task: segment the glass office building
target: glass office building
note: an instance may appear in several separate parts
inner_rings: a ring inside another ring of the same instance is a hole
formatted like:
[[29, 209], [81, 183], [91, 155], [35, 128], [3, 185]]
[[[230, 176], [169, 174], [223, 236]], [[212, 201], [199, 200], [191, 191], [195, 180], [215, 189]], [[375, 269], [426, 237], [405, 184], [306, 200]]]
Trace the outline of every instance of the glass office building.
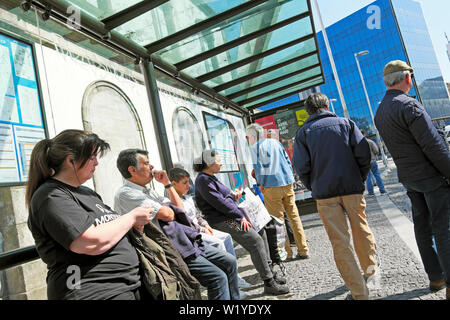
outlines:
[[[397, 59], [407, 61], [414, 68], [415, 84], [410, 93], [420, 99], [433, 120], [442, 125], [450, 120], [450, 100], [434, 50], [420, 4], [411, 0], [378, 0], [327, 28], [327, 33], [349, 115], [357, 124], [360, 128], [364, 128], [371, 135], [375, 134], [366, 97], [358, 70], [354, 54], [367, 50], [369, 54], [358, 57], [374, 115], [385, 94], [386, 88], [384, 84], [382, 70], [389, 61]], [[326, 94], [331, 99], [336, 99], [334, 106], [336, 113], [340, 116], [344, 115], [340, 99], [324, 41], [322, 32], [318, 32], [318, 40], [326, 83], [320, 87], [320, 91]]]

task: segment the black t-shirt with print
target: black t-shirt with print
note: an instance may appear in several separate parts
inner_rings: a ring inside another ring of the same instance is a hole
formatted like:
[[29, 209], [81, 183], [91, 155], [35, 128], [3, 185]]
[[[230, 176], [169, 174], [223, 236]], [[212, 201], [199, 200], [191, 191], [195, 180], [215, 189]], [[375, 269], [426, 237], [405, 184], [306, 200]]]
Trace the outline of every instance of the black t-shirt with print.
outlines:
[[139, 267], [139, 261], [136, 251], [126, 235], [115, 246], [103, 254], [94, 256], [75, 253], [69, 250], [70, 244], [92, 225], [96, 226], [114, 220], [120, 216], [109, 207], [103, 203], [100, 196], [92, 190], [83, 186], [76, 188], [53, 179], [49, 179], [36, 190], [32, 197], [29, 212], [28, 224], [36, 243], [37, 250], [42, 260], [46, 263], [48, 268], [47, 283], [47, 289], [48, 299], [107, 299], [121, 293], [136, 289], [140, 286]]

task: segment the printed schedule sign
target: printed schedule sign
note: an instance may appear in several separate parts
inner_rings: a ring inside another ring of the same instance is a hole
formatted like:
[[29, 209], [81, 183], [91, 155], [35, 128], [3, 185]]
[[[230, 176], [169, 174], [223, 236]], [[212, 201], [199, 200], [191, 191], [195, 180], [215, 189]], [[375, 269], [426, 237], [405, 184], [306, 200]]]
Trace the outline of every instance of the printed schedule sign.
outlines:
[[234, 172], [239, 171], [239, 167], [237, 158], [233, 143], [232, 134], [231, 130], [227, 121], [223, 119], [207, 113], [204, 113], [204, 117], [206, 126], [210, 140], [212, 150], [217, 152], [221, 160], [222, 165], [221, 172]]
[[41, 109], [37, 80], [33, 57], [33, 52], [30, 45], [0, 33], [0, 184], [22, 183], [27, 180], [31, 153], [36, 143], [46, 137]]

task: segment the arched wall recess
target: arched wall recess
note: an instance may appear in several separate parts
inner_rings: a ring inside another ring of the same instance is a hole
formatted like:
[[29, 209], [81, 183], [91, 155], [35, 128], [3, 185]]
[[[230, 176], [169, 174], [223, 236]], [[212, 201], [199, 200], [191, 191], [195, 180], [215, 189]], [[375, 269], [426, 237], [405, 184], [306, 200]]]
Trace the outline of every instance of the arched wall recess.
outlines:
[[132, 148], [146, 149], [146, 146], [141, 122], [137, 113], [131, 101], [121, 89], [112, 83], [104, 81], [96, 81], [88, 86], [84, 94], [82, 104], [82, 116], [84, 129], [94, 133], [110, 144], [111, 149], [103, 158], [99, 159], [99, 165], [96, 169], [93, 179], [96, 192], [102, 196], [104, 202], [112, 208], [114, 204], [114, 194], [123, 183], [123, 179], [116, 165], [117, 157], [121, 150]]

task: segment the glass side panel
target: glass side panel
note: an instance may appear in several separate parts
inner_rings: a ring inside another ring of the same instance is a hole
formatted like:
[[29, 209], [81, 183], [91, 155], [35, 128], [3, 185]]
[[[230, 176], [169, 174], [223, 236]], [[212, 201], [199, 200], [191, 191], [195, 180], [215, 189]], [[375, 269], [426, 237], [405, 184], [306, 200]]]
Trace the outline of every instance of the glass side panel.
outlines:
[[191, 26], [246, 2], [250, 0], [196, 0], [186, 1], [178, 0], [176, 1], [170, 1], [163, 4], [152, 10], [145, 13], [114, 29], [116, 31], [129, 38], [139, 44], [144, 46]]
[[197, 77], [201, 75], [236, 62], [254, 55], [276, 47], [312, 33], [312, 28], [310, 18], [308, 17], [267, 34], [247, 42], [215, 56], [209, 59], [202, 61], [183, 70], [185, 72], [189, 74], [193, 77]]
[[204, 84], [211, 87], [217, 86], [230, 81], [271, 66], [288, 60], [298, 56], [310, 53], [316, 50], [316, 47], [314, 39], [310, 39], [308, 40], [265, 57], [265, 58], [252, 62], [222, 75], [205, 82]]
[[222, 91], [220, 93], [224, 95], [229, 95], [233, 93], [247, 89], [258, 84], [266, 82], [297, 70], [303, 69], [312, 65], [320, 63], [317, 55], [314, 55], [298, 61], [297, 61], [283, 67], [254, 78], [250, 80]]
[[260, 103], [266, 101], [268, 101], [275, 98], [280, 97], [291, 92], [298, 92], [311, 86], [316, 85], [323, 82], [323, 77], [319, 76], [315, 79], [313, 79], [300, 85], [293, 87], [277, 92], [277, 93], [270, 96], [265, 97], [257, 101], [254, 101], [250, 103], [242, 106], [246, 108]]
[[307, 2], [304, 0], [294, 0], [290, 1], [269, 1], [244, 12], [210, 28], [189, 37], [157, 52], [160, 57], [166, 61], [174, 64], [231, 41], [248, 34], [265, 28], [294, 16], [308, 11]]
[[300, 75], [296, 75], [283, 80], [276, 83], [262, 88], [251, 92], [238, 98], [237, 98], [233, 100], [239, 103], [239, 102], [249, 98], [251, 98], [270, 91], [305, 79], [310, 78], [314, 76], [320, 76], [321, 74], [321, 70], [320, 66], [318, 67], [317, 67], [302, 73]]
[[143, 2], [143, 0], [70, 0], [68, 2], [79, 8], [86, 13], [100, 20], [110, 16], [121, 11], [138, 3]]

